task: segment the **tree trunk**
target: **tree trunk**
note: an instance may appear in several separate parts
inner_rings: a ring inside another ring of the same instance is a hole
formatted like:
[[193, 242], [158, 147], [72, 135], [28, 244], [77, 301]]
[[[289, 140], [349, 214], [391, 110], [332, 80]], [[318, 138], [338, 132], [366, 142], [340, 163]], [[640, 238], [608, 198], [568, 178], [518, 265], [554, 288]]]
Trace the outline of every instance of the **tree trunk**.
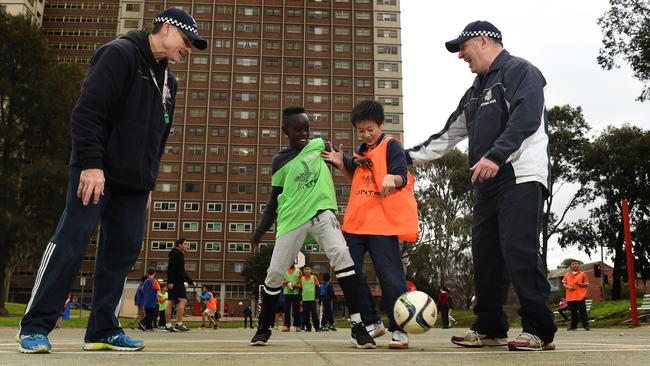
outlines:
[[7, 273], [7, 267], [0, 269], [0, 316], [8, 316], [9, 314], [5, 304], [6, 304], [8, 297], [9, 290], [9, 286], [11, 275]]
[[618, 240], [621, 238], [620, 232], [617, 236], [617, 242], [615, 246], [614, 271], [613, 269], [612, 295], [612, 300], [619, 300], [621, 297], [621, 288], [622, 270], [624, 266], [625, 258], [625, 252], [622, 246], [622, 240]]

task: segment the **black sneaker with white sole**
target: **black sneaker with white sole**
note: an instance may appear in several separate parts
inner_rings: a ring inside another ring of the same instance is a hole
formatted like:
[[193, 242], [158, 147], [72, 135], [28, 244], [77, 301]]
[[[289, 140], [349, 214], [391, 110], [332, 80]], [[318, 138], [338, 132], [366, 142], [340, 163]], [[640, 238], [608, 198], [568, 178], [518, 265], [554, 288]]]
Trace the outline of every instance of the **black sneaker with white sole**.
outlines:
[[373, 338], [371, 337], [363, 323], [353, 323], [351, 331], [351, 341], [357, 348], [362, 349], [372, 349], [376, 348], [376, 344]]
[[250, 345], [255, 346], [265, 346], [267, 343], [270, 337], [272, 332], [270, 329], [266, 328], [258, 328], [254, 336], [251, 340]]

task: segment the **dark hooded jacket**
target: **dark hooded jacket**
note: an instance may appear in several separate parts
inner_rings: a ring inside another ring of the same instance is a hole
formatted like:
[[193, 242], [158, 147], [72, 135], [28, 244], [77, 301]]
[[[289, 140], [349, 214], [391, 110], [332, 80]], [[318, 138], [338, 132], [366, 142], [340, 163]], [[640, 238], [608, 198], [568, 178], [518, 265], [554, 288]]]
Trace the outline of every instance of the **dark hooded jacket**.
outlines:
[[[103, 169], [107, 183], [132, 190], [143, 191], [153, 190], [166, 140], [170, 131], [177, 88], [176, 81], [170, 70], [167, 75], [169, 91], [165, 102], [170, 121], [165, 121], [162, 100], [165, 71], [168, 67], [167, 59], [156, 63], [148, 39], [149, 33], [143, 30], [136, 30], [108, 43], [96, 50], [92, 57], [86, 78], [81, 89], [81, 93], [72, 112], [71, 119], [72, 151], [70, 165], [86, 169]], [[152, 73], [156, 75], [157, 87], [152, 78]]]

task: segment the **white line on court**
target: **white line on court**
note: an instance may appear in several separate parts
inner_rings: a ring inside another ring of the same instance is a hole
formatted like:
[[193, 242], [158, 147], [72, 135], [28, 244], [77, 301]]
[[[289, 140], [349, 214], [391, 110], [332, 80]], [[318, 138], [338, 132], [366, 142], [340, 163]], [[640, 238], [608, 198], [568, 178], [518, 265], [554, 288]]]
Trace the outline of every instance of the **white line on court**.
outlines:
[[[224, 352], [220, 351], [210, 352], [198, 352], [190, 351], [182, 352], [160, 351], [138, 351], [134, 352], [98, 351], [57, 351], [51, 353], [53, 354], [82, 354], [86, 355], [97, 354], [105, 355], [110, 354], [155, 355], [221, 355], [244, 356], [275, 355], [312, 355], [321, 354], [344, 355], [361, 355], [365, 356], [391, 354], [396, 356], [397, 352], [391, 351], [381, 351], [358, 350], [354, 351], [324, 351], [320, 352], [310, 351], [293, 351], [289, 352], [285, 351], [267, 352], [262, 351], [240, 352]], [[447, 355], [470, 355], [483, 354], [487, 355], [498, 354], [525, 354], [530, 352], [523, 351], [519, 352], [504, 351], [414, 351], [403, 352], [402, 354], [416, 354], [421, 355], [425, 354], [434, 355], [446, 354]], [[587, 353], [610, 352], [631, 352], [629, 351], [643, 352], [650, 351], [649, 347], [644, 348], [628, 348], [606, 349], [557, 349], [549, 352], [554, 352], [566, 353], [575, 352]], [[16, 353], [19, 351], [0, 351], [0, 354]]]

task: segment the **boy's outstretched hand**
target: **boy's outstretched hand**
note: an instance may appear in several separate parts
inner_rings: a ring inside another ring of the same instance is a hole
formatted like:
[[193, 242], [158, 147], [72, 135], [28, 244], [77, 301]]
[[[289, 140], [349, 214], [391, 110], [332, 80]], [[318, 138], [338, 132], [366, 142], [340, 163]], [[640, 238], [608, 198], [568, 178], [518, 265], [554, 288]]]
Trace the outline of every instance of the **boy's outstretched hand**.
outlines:
[[[325, 161], [333, 165], [337, 168], [341, 170], [343, 169], [343, 145], [339, 143], [338, 150], [335, 148], [327, 149], [321, 153], [321, 155]], [[326, 144], [331, 146], [331, 142], [329, 140]]]

